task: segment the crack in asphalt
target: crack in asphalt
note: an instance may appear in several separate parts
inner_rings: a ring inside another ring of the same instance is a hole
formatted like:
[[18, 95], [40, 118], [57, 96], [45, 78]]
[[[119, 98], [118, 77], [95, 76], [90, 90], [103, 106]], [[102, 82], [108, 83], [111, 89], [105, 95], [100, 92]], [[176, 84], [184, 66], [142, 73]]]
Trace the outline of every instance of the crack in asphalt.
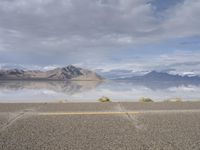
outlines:
[[[1, 129], [0, 127], [0, 132], [4, 131], [4, 130], [13, 124], [14, 122], [23, 117], [23, 116], [26, 112], [23, 111], [18, 113], [13, 117], [12, 117], [9, 119], [8, 120], [4, 125], [2, 125]], [[12, 113], [12, 115], [13, 115], [13, 114]]]
[[27, 108], [29, 109], [24, 109], [20, 111], [12, 113], [8, 113], [8, 119], [6, 123], [0, 127], [0, 133], [2, 132], [10, 126], [15, 122], [20, 119], [24, 117], [24, 116], [28, 114], [31, 115], [30, 111], [31, 112], [35, 112], [36, 110], [37, 109], [38, 109], [44, 105], [41, 105], [37, 107]]
[[135, 127], [135, 128], [140, 130], [144, 129], [144, 126], [139, 124], [139, 121], [135, 118], [137, 117], [132, 117], [134, 116], [130, 114], [123, 106], [119, 101], [119, 107], [122, 112], [126, 112], [125, 113], [128, 119]]

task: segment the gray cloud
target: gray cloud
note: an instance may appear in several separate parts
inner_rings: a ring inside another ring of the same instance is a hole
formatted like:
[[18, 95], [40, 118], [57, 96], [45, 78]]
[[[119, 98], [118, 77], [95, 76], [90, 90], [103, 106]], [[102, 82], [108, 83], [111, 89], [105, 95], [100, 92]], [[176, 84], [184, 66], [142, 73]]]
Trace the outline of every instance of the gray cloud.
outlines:
[[[200, 32], [198, 28], [200, 24], [199, 18], [200, 2], [193, 0], [186, 0], [178, 5], [163, 12], [156, 12], [157, 11], [151, 3], [152, 0], [0, 0], [0, 58], [2, 62], [30, 63], [39, 64], [53, 64], [74, 63], [87, 60], [91, 62], [97, 60], [101, 62], [109, 58], [116, 49], [121, 49], [139, 44], [145, 44], [178, 37], [186, 37], [200, 35]], [[161, 17], [157, 17], [159, 13]]]
[[200, 15], [199, 17], [200, 11], [200, 1], [194, 0], [186, 0], [182, 3], [181, 3], [174, 8], [173, 9], [169, 9], [167, 13], [167, 19], [164, 21], [162, 26], [163, 26], [165, 32], [165, 36], [169, 36], [174, 38], [179, 37], [180, 37], [199, 36], [200, 34], [199, 25], [200, 27]]

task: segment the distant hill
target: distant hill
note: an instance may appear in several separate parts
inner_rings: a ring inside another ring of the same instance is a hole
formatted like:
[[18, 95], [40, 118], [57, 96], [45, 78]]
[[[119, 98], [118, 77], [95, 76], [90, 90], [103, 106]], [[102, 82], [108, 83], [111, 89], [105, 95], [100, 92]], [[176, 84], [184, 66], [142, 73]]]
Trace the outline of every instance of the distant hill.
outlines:
[[126, 78], [119, 78], [116, 80], [126, 80], [141, 81], [175, 81], [173, 82], [182, 81], [200, 81], [200, 77], [198, 76], [191, 76], [193, 77], [186, 76], [174, 75], [163, 72], [151, 71], [153, 72], [150, 72], [144, 75], [138, 76], [134, 76]]
[[68, 65], [68, 66], [60, 68], [56, 68], [52, 70], [44, 71], [36, 70], [38, 71], [32, 70], [30, 70], [16, 69], [0, 70], [0, 80], [40, 80], [102, 80], [103, 78], [94, 72], [93, 72], [89, 70], [76, 67], [72, 65]]

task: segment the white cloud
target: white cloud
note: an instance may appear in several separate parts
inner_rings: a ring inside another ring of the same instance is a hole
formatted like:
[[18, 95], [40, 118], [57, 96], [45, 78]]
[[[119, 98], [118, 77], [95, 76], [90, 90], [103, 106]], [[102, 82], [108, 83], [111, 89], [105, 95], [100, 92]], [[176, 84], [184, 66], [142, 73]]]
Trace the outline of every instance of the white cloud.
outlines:
[[60, 66], [54, 65], [50, 66], [46, 66], [41, 69], [43, 70], [52, 70], [59, 67]]

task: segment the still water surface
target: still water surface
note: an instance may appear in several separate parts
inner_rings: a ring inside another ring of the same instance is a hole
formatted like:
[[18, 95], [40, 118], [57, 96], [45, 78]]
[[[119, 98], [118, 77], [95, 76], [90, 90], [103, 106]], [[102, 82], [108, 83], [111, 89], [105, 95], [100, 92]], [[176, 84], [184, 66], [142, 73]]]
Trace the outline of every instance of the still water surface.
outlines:
[[57, 102], [61, 101], [72, 102], [96, 102], [98, 98], [102, 96], [106, 96], [112, 99], [112, 101], [138, 101], [139, 98], [144, 97], [148, 97], [153, 99], [157, 101], [165, 100], [171, 98], [180, 98], [184, 100], [200, 100], [200, 84], [190, 83], [163, 82], [159, 82], [139, 83], [128, 81], [106, 81], [102, 82], [86, 81], [70, 81], [72, 82], [66, 81], [67, 82], [59, 81], [0, 81], [0, 102]]

